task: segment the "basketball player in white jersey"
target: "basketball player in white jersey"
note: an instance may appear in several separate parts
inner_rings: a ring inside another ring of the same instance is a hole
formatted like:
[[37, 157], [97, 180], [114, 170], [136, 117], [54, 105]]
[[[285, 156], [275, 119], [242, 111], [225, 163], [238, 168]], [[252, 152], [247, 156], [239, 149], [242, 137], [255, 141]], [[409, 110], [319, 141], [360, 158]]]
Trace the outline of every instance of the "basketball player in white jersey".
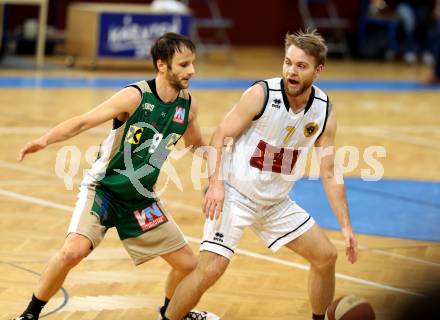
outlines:
[[[225, 271], [241, 237], [245, 227], [249, 226], [274, 253], [283, 245], [310, 261], [309, 292], [313, 319], [324, 319], [325, 311], [333, 299], [335, 284], [335, 265], [337, 257], [337, 250], [308, 213], [287, 196], [294, 182], [288, 178], [293, 171], [298, 158], [308, 152], [304, 150], [311, 147], [333, 147], [336, 130], [336, 117], [327, 95], [312, 83], [323, 70], [327, 49], [323, 39], [316, 31], [286, 35], [283, 77], [258, 82], [244, 92], [240, 100], [226, 116], [214, 134], [210, 144], [218, 151], [216, 161], [204, 202], [204, 211], [207, 217], [198, 267], [179, 284], [163, 319], [179, 320], [197, 303], [201, 296]], [[338, 220], [345, 238], [347, 259], [352, 263], [356, 261], [358, 251], [349, 216], [344, 186], [335, 172], [334, 155], [321, 153], [320, 171], [327, 197]], [[228, 156], [221, 158], [225, 139], [234, 138], [232, 150]]]

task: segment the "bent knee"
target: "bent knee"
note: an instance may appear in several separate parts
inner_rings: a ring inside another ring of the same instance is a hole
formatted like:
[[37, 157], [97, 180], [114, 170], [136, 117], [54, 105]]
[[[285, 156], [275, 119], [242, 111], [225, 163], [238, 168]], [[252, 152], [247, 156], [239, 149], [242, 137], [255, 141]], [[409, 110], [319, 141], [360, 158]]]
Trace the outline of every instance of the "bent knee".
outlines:
[[59, 262], [65, 266], [70, 267], [72, 267], [78, 264], [85, 256], [85, 254], [80, 250], [68, 247], [69, 248], [62, 248], [58, 254]]
[[337, 260], [338, 254], [336, 247], [332, 245], [328, 247], [330, 248], [326, 248], [326, 250], [322, 251], [318, 257], [312, 261], [312, 265], [317, 268], [320, 269], [326, 269], [331, 267], [332, 269], [335, 265]]
[[192, 272], [197, 269], [198, 260], [196, 256], [194, 254], [190, 259], [186, 259], [179, 264], [178, 266], [174, 267], [177, 271], [184, 274], [188, 274]]
[[211, 261], [208, 263], [200, 264], [197, 266], [196, 273], [198, 274], [205, 286], [209, 286], [216, 282], [223, 274], [227, 268], [228, 262], [223, 262], [222, 260], [220, 264], [219, 261]]
[[327, 259], [330, 263], [334, 265], [336, 263], [338, 256], [338, 252], [335, 246], [333, 246], [332, 244], [331, 249], [327, 254]]

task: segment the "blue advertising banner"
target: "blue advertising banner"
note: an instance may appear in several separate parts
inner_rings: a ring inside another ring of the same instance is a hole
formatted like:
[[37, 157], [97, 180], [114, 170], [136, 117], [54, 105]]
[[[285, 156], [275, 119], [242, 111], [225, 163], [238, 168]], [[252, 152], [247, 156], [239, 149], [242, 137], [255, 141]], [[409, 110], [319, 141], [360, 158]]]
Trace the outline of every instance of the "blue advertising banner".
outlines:
[[185, 35], [190, 35], [191, 19], [190, 15], [156, 14], [137, 14], [115, 13], [101, 13], [100, 20], [98, 52], [98, 57], [146, 58], [150, 58], [150, 49], [153, 42], [164, 33], [169, 32], [179, 33]]

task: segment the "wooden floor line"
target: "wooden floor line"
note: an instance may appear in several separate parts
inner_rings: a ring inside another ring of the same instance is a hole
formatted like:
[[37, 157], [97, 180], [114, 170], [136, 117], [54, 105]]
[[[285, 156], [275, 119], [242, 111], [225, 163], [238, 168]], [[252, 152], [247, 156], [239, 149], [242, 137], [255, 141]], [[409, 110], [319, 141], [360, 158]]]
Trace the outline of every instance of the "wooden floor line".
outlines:
[[[62, 205], [55, 202], [18, 193], [2, 189], [0, 189], [0, 195], [10, 197], [22, 201], [33, 203], [50, 207], [63, 210], [64, 211], [72, 212], [74, 208], [69, 206]], [[336, 273], [337, 278], [361, 284], [377, 288], [411, 295], [420, 296], [420, 294], [412, 291], [383, 284], [347, 275]], [[245, 250], [239, 249], [235, 252], [246, 256], [279, 264], [303, 270], [308, 270], [310, 266], [297, 263], [267, 256]], [[189, 240], [196, 243], [200, 243], [201, 240], [193, 237], [188, 237]]]
[[[162, 305], [162, 300], [157, 298], [153, 298], [146, 295], [110, 295], [106, 296], [100, 295], [94, 296], [89, 295], [85, 296], [76, 296], [70, 297], [69, 302], [66, 307], [59, 311], [60, 312], [94, 311], [130, 309], [142, 309], [146, 308], [152, 310], [156, 310]], [[53, 299], [53, 303], [59, 303], [60, 298]]]
[[[389, 126], [385, 127], [377, 126], [341, 126], [338, 128], [338, 132], [343, 133], [355, 133], [388, 139], [409, 144], [438, 149], [440, 149], [440, 144], [437, 140], [428, 138], [415, 136], [407, 133], [421, 133], [423, 134], [435, 132], [440, 132], [440, 128], [433, 126], [428, 126], [425, 128], [418, 126]], [[26, 135], [35, 134], [42, 134], [48, 131], [51, 127], [0, 127], [0, 134]], [[104, 128], [94, 128], [87, 131], [89, 133], [97, 135], [107, 135], [110, 129]], [[202, 127], [201, 130], [204, 135], [211, 135], [214, 131], [216, 127]]]
[[[31, 173], [41, 176], [50, 177], [60, 179], [56, 175], [46, 171], [24, 165], [25, 164], [12, 163], [0, 160], [0, 167], [13, 170]], [[375, 253], [414, 262], [428, 265], [438, 267], [440, 267], [440, 264], [430, 261], [409, 256], [394, 253], [383, 250], [377, 249], [373, 249], [365, 246], [361, 246], [360, 249], [366, 250], [370, 250]], [[199, 213], [201, 212], [199, 207], [193, 206], [186, 204], [169, 200], [166, 201], [171, 205], [186, 209], [193, 212]], [[80, 183], [82, 179], [74, 178], [73, 181], [78, 184]], [[329, 239], [335, 243], [339, 243], [342, 241], [335, 239]]]
[[[56, 299], [59, 300], [51, 305], [55, 306], [53, 308], [49, 310], [45, 310], [45, 312], [39, 317], [42, 318], [52, 314], [56, 313], [62, 310], [67, 304], [69, 300], [69, 295], [66, 289], [62, 286], [58, 289], [62, 292], [64, 298], [60, 298]], [[18, 265], [16, 264], [17, 263], [0, 261], [0, 263], [2, 263], [10, 266], [17, 269], [33, 274], [37, 276], [41, 275], [37, 272], [32, 270]]]
[[51, 183], [57, 182], [57, 180], [53, 179], [39, 179], [27, 180], [21, 179], [23, 180], [17, 179], [13, 179], [15, 180], [0, 180], [0, 186], [46, 186]]
[[[362, 250], [371, 250], [371, 251], [382, 255], [386, 255], [397, 258], [415, 262], [433, 266], [440, 267], [440, 264], [430, 261], [416, 258], [412, 257], [385, 251], [386, 250], [374, 249], [370, 248], [366, 246], [358, 246]], [[201, 214], [201, 208], [197, 207], [171, 200], [163, 199], [164, 203], [167, 205], [169, 205], [184, 209]], [[330, 238], [333, 243], [341, 245], [341, 244], [345, 246], [345, 242], [341, 240]]]
[[[437, 263], [430, 261], [409, 256], [407, 256], [387, 251], [379, 249], [370, 248], [366, 246], [360, 245], [358, 245], [359, 249], [362, 250], [369, 250], [374, 253], [387, 256], [394, 257], [401, 259], [415, 262], [432, 266], [436, 267], [440, 267], [440, 263]], [[331, 239], [331, 241], [335, 244], [342, 245], [340, 246], [345, 246], [345, 242], [341, 240]]]

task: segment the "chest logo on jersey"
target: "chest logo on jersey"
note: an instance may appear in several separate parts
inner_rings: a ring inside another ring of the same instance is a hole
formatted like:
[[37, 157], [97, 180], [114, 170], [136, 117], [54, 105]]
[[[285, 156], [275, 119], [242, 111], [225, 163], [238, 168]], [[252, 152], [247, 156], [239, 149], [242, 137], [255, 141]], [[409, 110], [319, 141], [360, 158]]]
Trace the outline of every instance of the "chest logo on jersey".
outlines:
[[173, 123], [174, 122], [181, 124], [184, 124], [185, 116], [185, 109], [183, 107], [177, 106], [176, 105], [176, 109], [175, 114], [173, 119]]
[[154, 110], [155, 106], [155, 105], [149, 103], [145, 103], [143, 107], [144, 110], [152, 112]]
[[158, 203], [154, 203], [144, 209], [141, 209], [134, 211], [134, 215], [137, 221], [143, 232], [153, 229], [164, 223], [168, 221], [168, 220], [157, 204]]
[[274, 98], [272, 105], [271, 105], [273, 108], [280, 109], [281, 104], [281, 100], [277, 98], [275, 100]]
[[304, 128], [304, 133], [305, 137], [310, 137], [317, 133], [318, 131], [319, 126], [318, 124], [314, 122], [311, 122], [307, 124], [306, 125]]
[[144, 128], [131, 125], [129, 128], [129, 130], [127, 132], [125, 141], [131, 144], [139, 144]]

